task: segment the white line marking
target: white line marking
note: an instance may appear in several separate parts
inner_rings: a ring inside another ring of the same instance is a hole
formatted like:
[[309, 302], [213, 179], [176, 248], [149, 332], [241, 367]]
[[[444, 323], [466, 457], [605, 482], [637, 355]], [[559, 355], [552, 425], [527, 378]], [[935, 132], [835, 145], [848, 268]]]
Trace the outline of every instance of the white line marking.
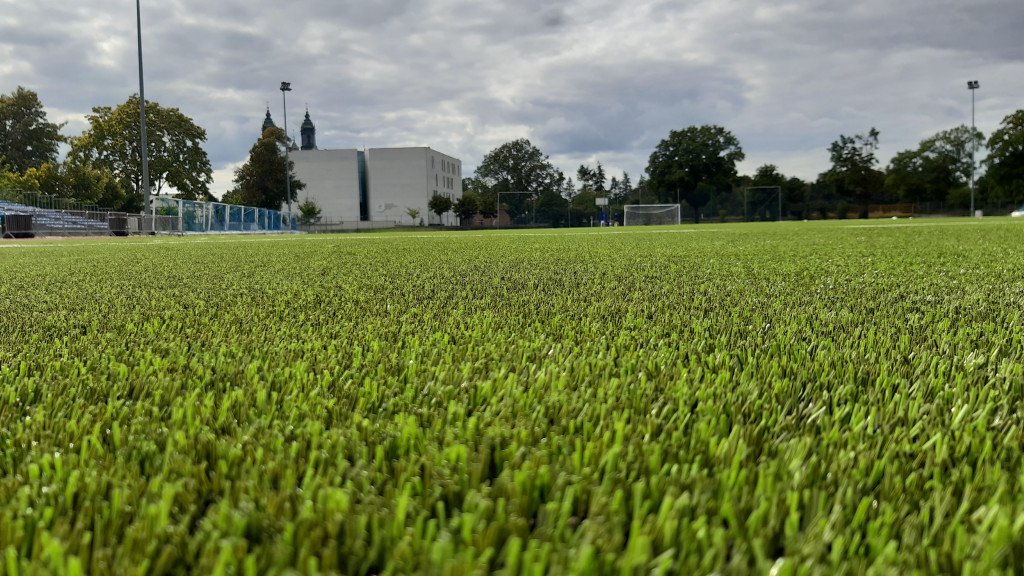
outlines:
[[0, 243], [0, 248], [18, 249], [59, 247], [114, 246], [145, 246], [175, 244], [207, 243], [211, 244], [286, 241], [333, 241], [413, 238], [422, 239], [449, 239], [472, 238], [582, 236], [658, 234], [673, 234], [707, 232], [721, 232], [717, 227], [697, 229], [662, 230], [610, 231], [606, 230], [589, 232], [511, 232], [496, 231], [485, 233], [446, 232], [442, 231], [427, 234], [413, 233], [392, 234], [372, 233], [306, 234], [288, 235], [266, 235], [226, 238], [222, 236], [201, 236], [195, 237], [181, 236], [165, 239], [127, 239], [123, 241], [96, 241], [54, 240], [45, 241], [23, 240], [16, 243]]

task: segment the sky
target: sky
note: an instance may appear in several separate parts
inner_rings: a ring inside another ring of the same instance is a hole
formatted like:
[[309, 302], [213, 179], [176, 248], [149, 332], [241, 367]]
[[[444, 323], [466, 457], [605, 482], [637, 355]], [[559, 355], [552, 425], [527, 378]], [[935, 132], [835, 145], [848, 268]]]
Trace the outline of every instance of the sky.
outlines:
[[[288, 131], [296, 140], [306, 106], [316, 127], [319, 149], [427, 146], [460, 159], [467, 177], [488, 152], [508, 141], [526, 137], [572, 178], [580, 164], [603, 164], [609, 177], [628, 172], [634, 182], [642, 175], [652, 150], [671, 130], [706, 124], [722, 125], [738, 138], [747, 157], [738, 170], [749, 175], [768, 162], [787, 175], [812, 180], [829, 166], [827, 147], [840, 136], [880, 130], [879, 158], [883, 168], [893, 155], [938, 132], [971, 122], [972, 98], [966, 81], [978, 80], [976, 126], [988, 136], [1007, 115], [1024, 106], [1024, 2], [1020, 0], [632, 0], [497, 1], [478, 0], [141, 0], [146, 99], [183, 111], [207, 131], [206, 149], [214, 169], [213, 194], [223, 194], [258, 136], [267, 106], [279, 127], [284, 123], [280, 81], [292, 82], [288, 97]], [[52, 1], [0, 0], [0, 94], [24, 86], [38, 93], [51, 121], [65, 122], [64, 135], [81, 134], [92, 106], [117, 106], [139, 90], [135, 3], [128, 0]]]

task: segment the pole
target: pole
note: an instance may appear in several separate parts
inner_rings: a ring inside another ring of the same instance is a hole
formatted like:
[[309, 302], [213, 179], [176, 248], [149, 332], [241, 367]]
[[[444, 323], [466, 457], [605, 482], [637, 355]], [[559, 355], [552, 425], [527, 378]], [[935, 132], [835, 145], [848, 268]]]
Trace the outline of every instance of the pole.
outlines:
[[781, 195], [782, 191], [781, 187], [777, 189], [778, 197], [778, 222], [782, 222], [783, 219], [782, 214], [782, 197]]
[[142, 213], [146, 213], [147, 209], [151, 209], [151, 231], [155, 234], [155, 204], [151, 208], [150, 189], [146, 120], [145, 108], [146, 102], [144, 90], [143, 56], [142, 45], [140, 0], [136, 0], [137, 16], [138, 67], [139, 71], [140, 128], [140, 151], [142, 178], [143, 206]]
[[975, 217], [975, 160], [976, 150], [975, 127], [975, 92], [980, 86], [979, 81], [968, 81], [968, 87], [971, 93], [972, 109], [971, 140], [972, 138], [971, 157], [970, 186], [971, 199], [970, 204], [970, 216]]
[[286, 91], [291, 91], [290, 82], [282, 82], [280, 89], [282, 91], [285, 139], [284, 137], [286, 160], [286, 202], [288, 217], [288, 228], [291, 229], [291, 212], [290, 173], [290, 147], [288, 139], [287, 122]]

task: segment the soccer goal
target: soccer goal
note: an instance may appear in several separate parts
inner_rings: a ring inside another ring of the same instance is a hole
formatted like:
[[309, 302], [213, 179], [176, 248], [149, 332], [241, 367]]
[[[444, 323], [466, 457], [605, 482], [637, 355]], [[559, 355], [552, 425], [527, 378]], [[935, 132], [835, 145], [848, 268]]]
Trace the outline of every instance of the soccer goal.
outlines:
[[657, 204], [655, 205], [624, 205], [623, 226], [663, 225], [680, 224], [680, 204]]

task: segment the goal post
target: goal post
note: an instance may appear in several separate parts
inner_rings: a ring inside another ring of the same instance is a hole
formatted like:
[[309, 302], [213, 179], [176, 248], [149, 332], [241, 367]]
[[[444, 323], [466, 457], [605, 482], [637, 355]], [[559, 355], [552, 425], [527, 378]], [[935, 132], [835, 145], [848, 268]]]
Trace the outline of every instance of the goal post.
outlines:
[[680, 204], [638, 204], [632, 205], [628, 204], [623, 207], [623, 226], [669, 225], [676, 225], [680, 224]]
[[749, 200], [751, 193], [769, 192], [767, 199], [761, 199], [755, 206], [755, 212], [760, 212], [766, 210], [768, 202], [775, 200], [777, 203], [777, 220], [782, 222], [782, 188], [779, 186], [756, 186], [744, 188], [744, 221], [750, 221]]

